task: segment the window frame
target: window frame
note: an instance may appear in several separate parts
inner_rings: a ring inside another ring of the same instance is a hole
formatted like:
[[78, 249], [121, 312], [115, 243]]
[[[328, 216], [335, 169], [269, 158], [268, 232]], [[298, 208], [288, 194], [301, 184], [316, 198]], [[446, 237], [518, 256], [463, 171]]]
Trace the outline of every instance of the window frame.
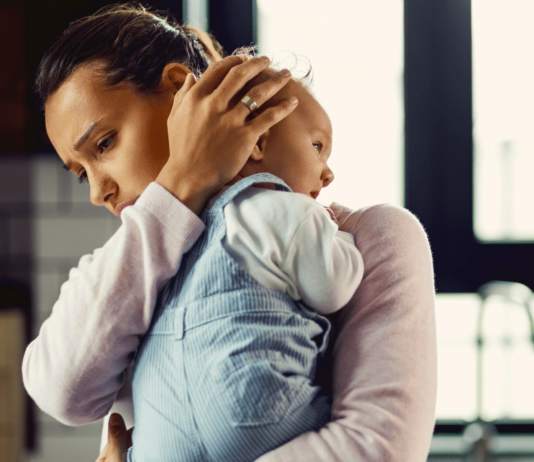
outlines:
[[522, 242], [481, 242], [474, 234], [473, 141], [472, 41], [471, 2], [463, 0], [442, 0], [435, 2], [420, 0], [405, 0], [404, 22], [405, 42], [405, 206], [419, 218], [428, 233], [434, 260], [437, 291], [444, 293], [458, 293], [475, 292], [484, 283], [493, 280], [516, 281], [534, 288], [534, 272], [531, 268], [534, 261], [534, 244]]

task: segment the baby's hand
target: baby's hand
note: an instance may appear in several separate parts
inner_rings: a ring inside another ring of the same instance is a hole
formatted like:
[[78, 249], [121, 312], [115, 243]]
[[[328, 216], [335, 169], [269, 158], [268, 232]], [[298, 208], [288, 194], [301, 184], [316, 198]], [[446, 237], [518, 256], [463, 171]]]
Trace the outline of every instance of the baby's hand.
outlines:
[[339, 224], [336, 217], [334, 213], [330, 208], [326, 207], [325, 208], [329, 214], [331, 218], [338, 226], [339, 228]]

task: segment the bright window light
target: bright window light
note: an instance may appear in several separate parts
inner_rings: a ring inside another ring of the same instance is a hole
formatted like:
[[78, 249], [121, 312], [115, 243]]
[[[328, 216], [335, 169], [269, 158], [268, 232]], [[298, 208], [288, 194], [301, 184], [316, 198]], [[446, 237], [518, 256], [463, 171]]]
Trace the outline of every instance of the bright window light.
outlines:
[[320, 193], [319, 202], [328, 205], [334, 201], [354, 209], [378, 203], [403, 204], [404, 107], [403, 94], [403, 0], [375, 2], [355, 0], [258, 0], [258, 41], [260, 52], [272, 58], [274, 62], [292, 68], [291, 52], [301, 57], [300, 69], [306, 69], [306, 58], [313, 68], [313, 92], [332, 120], [334, 135], [333, 151], [329, 163], [335, 175], [335, 181]]
[[475, 199], [474, 228], [479, 239], [487, 241], [534, 241], [534, 215], [532, 205], [534, 194], [534, 95], [534, 67], [532, 63], [534, 48], [534, 3], [530, 0], [472, 0], [474, 129], [474, 169]]
[[[488, 421], [499, 419], [532, 419], [534, 415], [534, 401], [531, 396], [534, 385], [534, 346], [530, 339], [530, 330], [525, 308], [515, 303], [495, 298], [487, 301], [482, 324], [484, 339], [482, 370], [482, 418]], [[475, 294], [443, 294], [437, 296], [436, 304], [438, 349], [438, 395], [436, 411], [436, 419], [463, 419], [469, 421], [476, 419], [477, 409], [477, 359], [476, 336], [478, 310], [482, 300]]]

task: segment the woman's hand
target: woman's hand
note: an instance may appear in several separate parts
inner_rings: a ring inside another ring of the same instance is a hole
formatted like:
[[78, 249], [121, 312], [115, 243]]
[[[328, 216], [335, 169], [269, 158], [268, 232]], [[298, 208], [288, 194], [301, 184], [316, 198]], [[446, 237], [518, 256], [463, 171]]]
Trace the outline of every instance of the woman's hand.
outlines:
[[[260, 136], [295, 109], [297, 102], [295, 98], [286, 99], [264, 111], [252, 119], [248, 107], [237, 98], [245, 85], [269, 66], [269, 59], [253, 58], [243, 62], [243, 57], [231, 56], [211, 65], [197, 83], [189, 74], [181, 90], [176, 93], [174, 103], [168, 121], [170, 156], [156, 180], [196, 213], [200, 212], [209, 197], [234, 178], [244, 166]], [[290, 74], [277, 73], [264, 82], [253, 87], [248, 93], [259, 107], [280, 90], [290, 79]]]
[[96, 462], [126, 462], [126, 459], [128, 448], [132, 446], [132, 441], [131, 436], [133, 429], [133, 427], [127, 431], [123, 417], [119, 414], [115, 413], [110, 416], [108, 427], [108, 442], [99, 456]]

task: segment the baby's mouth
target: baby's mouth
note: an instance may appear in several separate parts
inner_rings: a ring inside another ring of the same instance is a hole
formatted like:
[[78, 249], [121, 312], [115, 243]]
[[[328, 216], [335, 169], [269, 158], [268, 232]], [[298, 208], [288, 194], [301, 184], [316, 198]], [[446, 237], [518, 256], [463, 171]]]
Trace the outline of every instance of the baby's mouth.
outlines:
[[310, 194], [312, 198], [317, 199], [317, 198], [319, 195], [319, 191], [312, 191]]

